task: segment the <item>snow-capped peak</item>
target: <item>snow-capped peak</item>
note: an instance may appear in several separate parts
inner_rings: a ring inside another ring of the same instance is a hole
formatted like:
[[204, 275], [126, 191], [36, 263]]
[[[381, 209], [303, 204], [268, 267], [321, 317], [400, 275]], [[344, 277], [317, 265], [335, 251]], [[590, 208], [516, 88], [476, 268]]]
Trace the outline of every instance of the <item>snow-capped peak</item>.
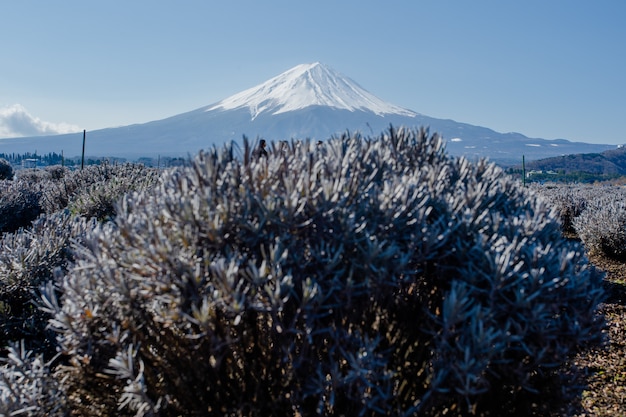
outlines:
[[278, 114], [301, 109], [314, 105], [325, 106], [352, 111], [361, 110], [370, 111], [379, 115], [390, 114], [397, 114], [405, 116], [416, 116], [415, 112], [394, 105], [386, 102], [366, 91], [355, 82], [323, 64], [318, 62], [310, 64], [301, 64], [259, 85], [243, 91], [223, 100], [212, 106], [207, 107], [206, 111], [221, 109], [226, 110], [242, 108], [248, 108], [253, 119], [263, 112]]

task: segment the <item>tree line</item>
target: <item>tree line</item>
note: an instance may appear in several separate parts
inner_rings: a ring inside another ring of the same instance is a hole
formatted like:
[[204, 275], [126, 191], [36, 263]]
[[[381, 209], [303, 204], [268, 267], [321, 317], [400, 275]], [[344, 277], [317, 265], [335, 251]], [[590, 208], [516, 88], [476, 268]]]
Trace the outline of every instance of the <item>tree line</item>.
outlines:
[[[24, 160], [35, 160], [37, 166], [46, 166], [59, 165], [71, 167], [81, 166], [81, 157], [66, 158], [61, 154], [55, 152], [51, 152], [44, 154], [40, 154], [27, 152], [22, 154], [16, 153], [0, 153], [0, 159], [4, 159], [9, 162], [12, 166], [22, 166]], [[188, 158], [178, 157], [159, 157], [157, 158], [143, 157], [137, 160], [138, 163], [148, 167], [159, 167], [163, 168], [168, 167], [186, 165]], [[99, 165], [104, 162], [113, 163], [122, 163], [126, 162], [126, 158], [108, 157], [85, 158], [85, 165]]]
[[21, 164], [23, 160], [31, 159], [35, 159], [42, 164], [48, 165], [52, 165], [63, 164], [64, 158], [62, 154], [58, 154], [54, 152], [49, 153], [40, 155], [36, 153], [27, 152], [22, 154], [16, 153], [0, 153], [0, 157], [6, 160], [12, 164]]

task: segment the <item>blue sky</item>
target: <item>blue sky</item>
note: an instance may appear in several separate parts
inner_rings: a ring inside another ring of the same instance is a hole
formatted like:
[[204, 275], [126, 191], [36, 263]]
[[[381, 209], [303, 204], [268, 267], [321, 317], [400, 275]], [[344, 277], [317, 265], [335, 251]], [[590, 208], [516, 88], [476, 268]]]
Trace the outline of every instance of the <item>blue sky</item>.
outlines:
[[382, 99], [432, 117], [452, 119], [505, 132], [519, 132], [531, 137], [614, 144], [626, 143], [626, 1], [622, 0], [491, 0], [406, 0], [226, 1], [190, 0], [74, 1], [27, 0], [3, 2], [0, 17], [0, 138], [12, 131], [82, 129], [92, 130], [160, 119], [211, 104], [260, 83], [299, 64], [320, 61], [358, 82], [361, 86]]

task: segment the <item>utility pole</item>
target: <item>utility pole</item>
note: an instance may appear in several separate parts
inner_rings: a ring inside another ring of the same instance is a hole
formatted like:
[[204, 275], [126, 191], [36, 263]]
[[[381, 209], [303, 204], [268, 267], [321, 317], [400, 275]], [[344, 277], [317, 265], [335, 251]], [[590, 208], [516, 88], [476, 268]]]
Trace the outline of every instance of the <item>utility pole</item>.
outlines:
[[522, 155], [522, 163], [523, 185], [525, 188], [526, 184], [526, 178], [525, 161], [525, 157], [526, 156]]
[[83, 170], [84, 166], [85, 148], [86, 132], [86, 128], [83, 132], [83, 138], [82, 151], [81, 166], [81, 170]]

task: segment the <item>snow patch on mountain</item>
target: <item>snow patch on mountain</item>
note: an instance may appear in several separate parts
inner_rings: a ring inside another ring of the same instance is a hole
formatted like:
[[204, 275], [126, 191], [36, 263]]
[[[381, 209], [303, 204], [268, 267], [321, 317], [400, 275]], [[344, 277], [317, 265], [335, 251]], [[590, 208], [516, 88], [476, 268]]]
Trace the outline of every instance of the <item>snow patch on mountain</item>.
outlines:
[[262, 113], [266, 112], [274, 115], [302, 109], [312, 106], [324, 106], [352, 111], [369, 111], [382, 116], [389, 114], [413, 117], [419, 114], [410, 110], [385, 102], [362, 88], [357, 83], [335, 71], [326, 65], [317, 62], [310, 64], [301, 64], [259, 85], [243, 91], [206, 108], [205, 111], [220, 110], [230, 110], [248, 107], [252, 120]]

